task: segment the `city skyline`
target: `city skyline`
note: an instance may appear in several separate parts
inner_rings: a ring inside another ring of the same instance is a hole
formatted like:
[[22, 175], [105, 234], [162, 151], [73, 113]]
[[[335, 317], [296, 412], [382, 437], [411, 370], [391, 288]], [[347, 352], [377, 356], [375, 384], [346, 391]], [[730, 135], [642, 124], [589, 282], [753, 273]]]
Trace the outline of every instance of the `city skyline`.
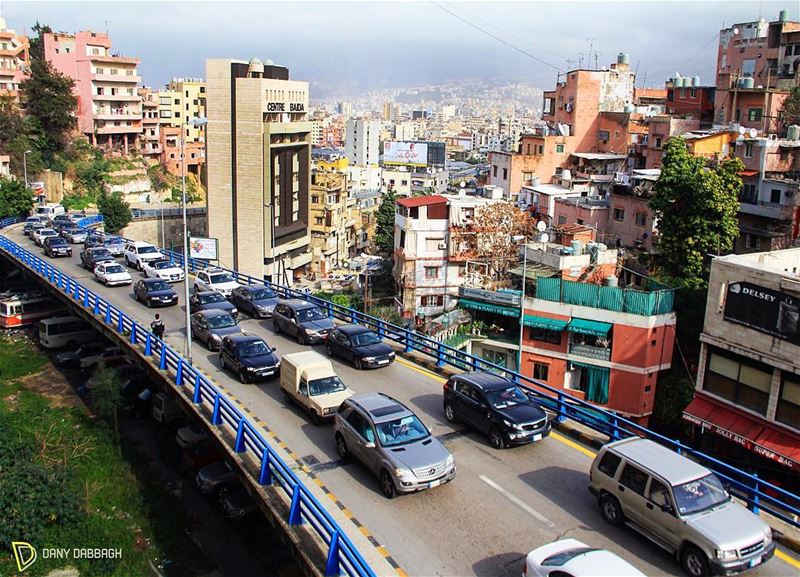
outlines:
[[[206, 58], [269, 59], [289, 67], [293, 78], [312, 82], [312, 98], [347, 97], [364, 91], [411, 87], [472, 79], [528, 82], [542, 89], [552, 85], [559, 71], [609, 65], [621, 51], [629, 54], [632, 67], [638, 70], [637, 85], [657, 86], [676, 72], [686, 76], [699, 75], [704, 83], [713, 81], [718, 31], [724, 25], [758, 19], [759, 14], [768, 21], [777, 19], [780, 10], [787, 10], [791, 19], [798, 18], [796, 4], [789, 2], [643, 2], [460, 2], [319, 2], [315, 3], [255, 2], [208, 3], [194, 2], [131, 2], [108, 4], [89, 2], [5, 2], [1, 8], [8, 27], [29, 33], [35, 22], [50, 25], [55, 31], [108, 30], [117, 53], [141, 58], [140, 72], [146, 85], [160, 87], [174, 77], [203, 77]], [[575, 13], [595, 28], [572, 25]], [[672, 50], [665, 56], [664, 43], [672, 43]], [[297, 20], [298, 27], [280, 24]], [[386, 31], [401, 31], [389, 36]]]

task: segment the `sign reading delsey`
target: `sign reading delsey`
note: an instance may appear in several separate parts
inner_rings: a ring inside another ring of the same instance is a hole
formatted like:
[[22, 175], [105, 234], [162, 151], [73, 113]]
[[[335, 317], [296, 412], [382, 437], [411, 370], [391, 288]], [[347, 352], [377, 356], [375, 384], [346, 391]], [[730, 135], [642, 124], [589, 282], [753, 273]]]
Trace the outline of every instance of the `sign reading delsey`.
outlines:
[[305, 108], [304, 103], [296, 103], [274, 102], [267, 102], [267, 112], [286, 112], [301, 113], [305, 112]]
[[724, 312], [724, 320], [742, 325], [800, 346], [800, 298], [778, 291], [746, 282], [729, 283]]

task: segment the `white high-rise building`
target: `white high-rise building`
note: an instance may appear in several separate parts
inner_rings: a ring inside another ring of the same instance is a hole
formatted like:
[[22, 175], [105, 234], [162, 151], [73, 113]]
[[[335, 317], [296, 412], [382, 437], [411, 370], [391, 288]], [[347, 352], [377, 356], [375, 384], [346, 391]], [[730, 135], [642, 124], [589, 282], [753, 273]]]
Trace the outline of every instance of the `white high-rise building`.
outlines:
[[379, 137], [382, 129], [380, 121], [367, 120], [363, 119], [351, 119], [347, 121], [345, 139], [345, 151], [350, 164], [367, 165], [378, 164], [379, 160]]

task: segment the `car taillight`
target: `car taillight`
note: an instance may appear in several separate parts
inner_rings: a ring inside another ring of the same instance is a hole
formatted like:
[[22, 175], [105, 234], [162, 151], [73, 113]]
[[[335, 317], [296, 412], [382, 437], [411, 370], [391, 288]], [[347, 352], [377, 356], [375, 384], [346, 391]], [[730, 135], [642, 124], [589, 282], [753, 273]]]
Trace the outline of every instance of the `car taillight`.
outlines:
[[445, 391], [448, 391], [450, 388], [450, 381], [448, 380], [447, 382], [446, 380], [443, 386], [443, 390]]
[[527, 561], [525, 561], [523, 566], [523, 570], [522, 573], [523, 577], [527, 577]]

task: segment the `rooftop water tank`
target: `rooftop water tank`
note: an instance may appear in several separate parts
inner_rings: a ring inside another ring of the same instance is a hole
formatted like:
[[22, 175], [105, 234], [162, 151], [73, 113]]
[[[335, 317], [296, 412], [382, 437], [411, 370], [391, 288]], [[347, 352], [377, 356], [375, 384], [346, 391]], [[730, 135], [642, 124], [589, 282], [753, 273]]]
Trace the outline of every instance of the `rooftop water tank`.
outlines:
[[563, 169], [562, 172], [561, 176], [562, 180], [571, 180], [571, 170], [567, 169]]
[[700, 77], [696, 75], [692, 77], [692, 87], [699, 87], [700, 85]]
[[781, 10], [779, 13], [779, 21], [782, 22], [787, 22], [788, 20], [788, 11], [786, 10]]
[[620, 52], [618, 55], [617, 59], [617, 63], [620, 64], [624, 64], [629, 65], [629, 55], [626, 53]]
[[629, 114], [634, 112], [634, 108], [633, 104], [629, 103], [626, 103], [624, 107], [624, 112]]
[[617, 287], [618, 285], [618, 278], [614, 275], [609, 275], [603, 279], [603, 286], [612, 287]]

